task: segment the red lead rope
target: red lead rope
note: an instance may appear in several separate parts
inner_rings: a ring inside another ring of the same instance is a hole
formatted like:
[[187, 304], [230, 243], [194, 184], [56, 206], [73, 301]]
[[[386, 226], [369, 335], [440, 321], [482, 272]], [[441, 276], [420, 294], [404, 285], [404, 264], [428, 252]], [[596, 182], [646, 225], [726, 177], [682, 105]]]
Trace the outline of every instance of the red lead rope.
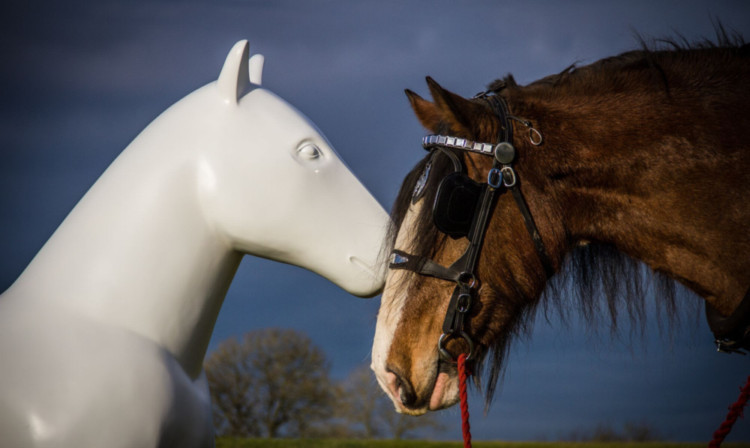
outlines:
[[459, 385], [460, 405], [462, 424], [462, 429], [464, 448], [472, 448], [469, 419], [467, 384], [467, 379], [469, 375], [466, 366], [466, 354], [461, 354], [458, 358]]
[[714, 433], [713, 438], [709, 444], [709, 448], [715, 448], [720, 447], [724, 439], [729, 433], [738, 417], [742, 416], [742, 412], [750, 397], [750, 376], [749, 376], [744, 387], [742, 387], [738, 400], [730, 406], [726, 419]]

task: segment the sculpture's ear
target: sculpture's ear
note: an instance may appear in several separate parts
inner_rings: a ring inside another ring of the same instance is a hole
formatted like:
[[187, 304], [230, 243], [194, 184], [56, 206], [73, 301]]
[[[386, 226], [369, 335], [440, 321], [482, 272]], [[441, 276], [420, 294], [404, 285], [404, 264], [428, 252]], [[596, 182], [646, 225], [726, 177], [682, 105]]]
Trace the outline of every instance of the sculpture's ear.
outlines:
[[248, 62], [249, 52], [249, 48], [247, 40], [241, 40], [233, 46], [228, 55], [220, 74], [217, 82], [219, 91], [224, 100], [236, 104], [238, 100], [250, 86], [249, 67]]
[[262, 75], [264, 64], [264, 56], [260, 54], [256, 54], [251, 56], [249, 60], [249, 79], [250, 83], [255, 85], [260, 86], [262, 82]]

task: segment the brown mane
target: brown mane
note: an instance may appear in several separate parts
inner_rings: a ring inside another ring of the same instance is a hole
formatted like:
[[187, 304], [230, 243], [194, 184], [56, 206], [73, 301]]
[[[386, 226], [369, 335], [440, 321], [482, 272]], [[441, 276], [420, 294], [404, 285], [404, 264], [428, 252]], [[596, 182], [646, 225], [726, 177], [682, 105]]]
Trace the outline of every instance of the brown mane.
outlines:
[[[665, 41], [672, 49], [644, 49], [628, 52], [581, 67], [572, 66], [558, 74], [543, 78], [526, 86], [518, 86], [512, 76], [493, 82], [488, 88], [506, 97], [512, 113], [537, 121], [546, 141], [537, 154], [520, 148], [519, 172], [536, 192], [553, 191], [548, 179], [575, 184], [576, 167], [570, 160], [572, 146], [581, 144], [556, 131], [566, 126], [565, 117], [587, 111], [590, 102], [605, 97], [658, 95], [675, 104], [689, 104], [685, 92], [718, 89], [724, 96], [722, 74], [728, 66], [743, 64], [750, 54], [750, 48], [736, 36], [729, 37], [721, 29], [718, 45], [707, 42], [691, 45]], [[624, 311], [635, 328], [644, 328], [646, 298], [656, 294], [664, 316], [671, 320], [677, 314], [675, 279], [702, 295], [708, 294], [699, 285], [677, 275], [666, 276], [660, 266], [650, 266], [655, 275], [649, 276], [645, 265], [627, 254], [632, 248], [618, 245], [615, 238], [595, 238], [596, 232], [591, 230], [591, 240], [560, 233], [559, 244], [565, 247], [557, 274], [546, 284], [540, 296], [529, 296], [526, 281], [540, 281], [539, 267], [534, 260], [520, 269], [530, 274], [523, 278], [503, 278], [512, 294], [506, 299], [518, 304], [519, 314], [501, 328], [495, 328], [498, 342], [490, 347], [487, 399], [491, 400], [497, 380], [501, 376], [510, 341], [529, 326], [539, 304], [556, 308], [561, 315], [567, 315], [569, 304], [574, 301], [587, 322], [595, 323], [601, 315], [601, 307], [605, 305], [613, 331], [617, 327], [619, 315]], [[423, 207], [412, 231], [416, 236], [410, 247], [413, 253], [433, 258], [448, 239], [433, 226], [430, 207]], [[414, 188], [429, 158], [425, 157], [406, 177], [392, 209], [393, 225], [389, 233], [388, 248], [392, 248], [410, 204]], [[438, 182], [451, 170], [447, 156], [434, 156], [424, 198], [425, 204], [432, 204]], [[679, 116], [671, 117], [680, 138], [700, 141], [700, 149], [712, 147], [697, 126], [681, 125]], [[591, 120], [587, 135], [592, 139], [604, 139], [616, 123]], [[724, 145], [739, 148], [746, 144], [740, 132], [736, 136], [726, 135]], [[641, 163], [614, 152], [613, 147], [609, 164]], [[600, 165], [599, 181], [618, 174], [608, 166]], [[726, 106], [718, 96], [703, 100], [716, 102], [710, 105], [700, 104], [695, 107], [720, 108]], [[704, 126], [718, 126], [719, 114], [702, 117]], [[426, 279], [412, 274], [402, 280], [417, 286]], [[630, 111], [657, 120], [645, 106]], [[639, 141], [630, 129], [616, 139]], [[436, 133], [449, 133], [451, 126], [445, 122]], [[750, 118], [733, 126], [750, 129]], [[719, 155], [705, 152], [693, 156], [705, 159]], [[477, 169], [475, 159], [467, 158], [470, 169]], [[523, 163], [535, 166], [535, 170], [520, 168]], [[592, 145], [607, 146], [598, 141], [592, 141]], [[536, 218], [543, 221], [548, 217], [543, 214]], [[554, 151], [545, 159], [547, 148]], [[554, 198], [562, 203], [566, 198]]]

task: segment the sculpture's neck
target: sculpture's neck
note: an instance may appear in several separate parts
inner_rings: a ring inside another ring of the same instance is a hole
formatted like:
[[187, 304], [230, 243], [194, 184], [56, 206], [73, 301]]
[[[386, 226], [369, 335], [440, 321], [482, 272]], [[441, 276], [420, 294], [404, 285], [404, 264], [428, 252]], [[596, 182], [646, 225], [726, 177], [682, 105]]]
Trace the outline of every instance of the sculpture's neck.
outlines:
[[222, 301], [241, 259], [241, 254], [233, 251], [215, 233], [201, 213], [195, 168], [189, 162], [171, 161], [168, 169], [157, 163], [143, 163], [143, 150], [138, 157], [126, 151], [99, 179], [60, 226], [9, 291], [9, 296], [38, 303], [39, 312], [54, 312], [60, 308], [127, 329], [152, 340], [172, 353], [192, 377], [198, 375]]

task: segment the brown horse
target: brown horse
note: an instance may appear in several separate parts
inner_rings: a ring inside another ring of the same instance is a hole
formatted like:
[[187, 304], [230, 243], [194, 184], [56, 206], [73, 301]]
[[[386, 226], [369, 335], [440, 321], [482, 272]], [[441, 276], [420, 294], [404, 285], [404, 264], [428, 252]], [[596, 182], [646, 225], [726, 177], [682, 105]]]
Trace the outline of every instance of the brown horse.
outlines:
[[372, 368], [398, 411], [416, 415], [450, 406], [459, 400], [455, 359], [460, 352], [468, 353], [475, 372], [488, 371], [487, 397], [490, 401], [512, 337], [528, 326], [538, 304], [572, 288], [586, 317], [593, 318], [602, 295], [614, 322], [623, 305], [637, 323], [644, 315], [644, 297], [649, 289], [642, 284], [642, 265], [654, 271], [666, 310], [675, 309], [674, 281], [680, 282], [705, 300], [724, 348], [732, 350], [749, 343], [750, 293], [750, 45], [725, 39], [720, 43], [632, 51], [520, 86], [510, 77], [494, 82], [485, 93], [469, 100], [444, 89], [428, 77], [432, 103], [407, 90], [407, 95], [420, 122], [435, 135], [423, 140], [429, 154], [406, 177], [393, 209], [394, 228], [389, 243], [394, 252], [377, 323]]

